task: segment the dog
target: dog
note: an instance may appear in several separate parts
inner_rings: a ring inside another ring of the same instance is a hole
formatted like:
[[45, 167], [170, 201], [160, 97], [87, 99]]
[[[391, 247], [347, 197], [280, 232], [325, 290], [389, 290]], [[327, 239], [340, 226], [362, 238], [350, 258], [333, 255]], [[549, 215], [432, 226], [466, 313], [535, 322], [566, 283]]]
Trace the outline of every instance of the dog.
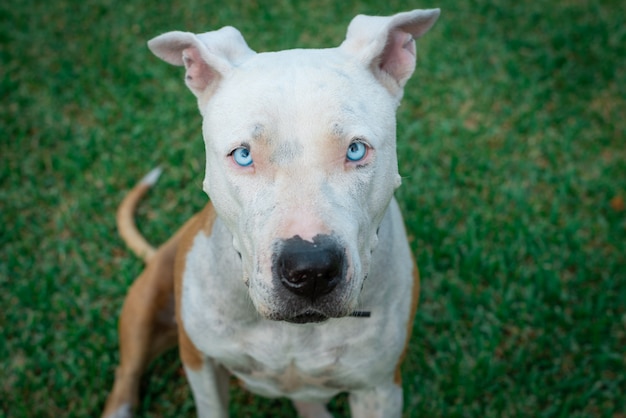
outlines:
[[117, 212], [118, 230], [129, 247], [146, 260], [146, 267], [128, 291], [119, 322], [120, 362], [103, 417], [129, 417], [137, 404], [139, 377], [153, 358], [177, 344], [199, 417], [227, 417], [229, 376], [234, 376], [249, 390], [262, 396], [291, 398], [300, 417], [331, 417], [325, 404], [338, 393], [347, 392], [352, 417], [401, 417], [403, 400], [400, 367], [407, 348], [419, 294], [419, 273], [410, 251], [401, 213], [392, 193], [401, 184], [396, 155], [396, 111], [416, 61], [415, 40], [432, 28], [440, 13], [439, 9], [409, 11], [388, 17], [355, 16], [340, 47], [326, 49], [300, 49], [263, 53], [252, 51], [233, 26], [201, 34], [169, 32], [148, 41], [149, 50], [169, 64], [185, 67], [185, 83], [198, 100], [206, 153], [206, 174], [202, 184], [211, 201], [156, 251], [136, 229], [132, 213], [145, 192], [154, 184], [160, 172], [153, 171], [125, 197]]

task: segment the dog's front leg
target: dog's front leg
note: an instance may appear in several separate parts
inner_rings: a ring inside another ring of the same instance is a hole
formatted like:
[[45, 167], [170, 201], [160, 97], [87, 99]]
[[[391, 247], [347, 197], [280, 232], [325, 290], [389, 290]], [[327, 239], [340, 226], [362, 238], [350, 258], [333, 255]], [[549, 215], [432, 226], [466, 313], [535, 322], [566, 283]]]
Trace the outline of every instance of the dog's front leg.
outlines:
[[191, 366], [186, 363], [184, 366], [187, 378], [191, 386], [195, 402], [198, 418], [228, 418], [229, 380], [229, 373], [226, 369], [209, 358], [205, 357], [199, 367], [196, 365]]
[[402, 413], [403, 396], [401, 386], [391, 381], [389, 384], [369, 389], [350, 392], [349, 399], [351, 414], [352, 418], [400, 418]]

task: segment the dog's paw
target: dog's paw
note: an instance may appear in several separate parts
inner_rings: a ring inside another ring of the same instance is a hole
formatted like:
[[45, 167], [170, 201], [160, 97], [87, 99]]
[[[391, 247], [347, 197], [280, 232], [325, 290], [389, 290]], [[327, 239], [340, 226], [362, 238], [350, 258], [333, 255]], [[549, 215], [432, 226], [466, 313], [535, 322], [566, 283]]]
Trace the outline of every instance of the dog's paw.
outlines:
[[109, 414], [102, 417], [105, 418], [131, 418], [133, 414], [132, 413], [132, 409], [130, 404], [124, 404], [111, 414]]

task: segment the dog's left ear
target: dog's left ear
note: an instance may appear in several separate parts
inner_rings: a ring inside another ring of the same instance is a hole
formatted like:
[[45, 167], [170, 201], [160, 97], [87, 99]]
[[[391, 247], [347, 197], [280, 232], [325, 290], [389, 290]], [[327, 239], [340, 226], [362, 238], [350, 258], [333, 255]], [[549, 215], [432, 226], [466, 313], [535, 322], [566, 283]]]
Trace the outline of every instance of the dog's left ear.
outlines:
[[255, 52], [249, 48], [240, 32], [232, 27], [225, 27], [218, 30], [201, 34], [177, 31], [169, 32], [158, 36], [148, 41], [148, 47], [156, 56], [173, 65], [184, 66], [186, 70], [185, 83], [199, 100], [206, 99], [218, 84], [221, 79], [235, 67], [255, 54]]
[[400, 99], [404, 85], [415, 69], [416, 55], [415, 40], [423, 35], [433, 26], [440, 14], [440, 9], [430, 9], [426, 10], [416, 10], [387, 17], [358, 15], [350, 22], [345, 41], [341, 44], [340, 48], [356, 57], [365, 65], [369, 67], [376, 77], [390, 92], [394, 96]]

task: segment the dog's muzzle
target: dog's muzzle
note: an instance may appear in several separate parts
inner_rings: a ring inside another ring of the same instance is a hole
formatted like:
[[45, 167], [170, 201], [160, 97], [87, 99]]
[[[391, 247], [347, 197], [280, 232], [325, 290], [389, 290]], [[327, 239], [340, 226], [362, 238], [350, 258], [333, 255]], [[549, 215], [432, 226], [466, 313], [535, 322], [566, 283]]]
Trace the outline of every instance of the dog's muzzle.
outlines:
[[294, 315], [288, 315], [284, 319], [295, 323], [318, 322], [328, 319], [327, 302], [333, 298], [331, 293], [344, 281], [347, 269], [347, 263], [344, 249], [329, 235], [316, 235], [312, 241], [307, 241], [298, 236], [280, 241], [273, 260], [273, 271], [274, 279], [280, 282], [282, 289], [287, 290], [282, 294], [288, 301], [289, 309]]

